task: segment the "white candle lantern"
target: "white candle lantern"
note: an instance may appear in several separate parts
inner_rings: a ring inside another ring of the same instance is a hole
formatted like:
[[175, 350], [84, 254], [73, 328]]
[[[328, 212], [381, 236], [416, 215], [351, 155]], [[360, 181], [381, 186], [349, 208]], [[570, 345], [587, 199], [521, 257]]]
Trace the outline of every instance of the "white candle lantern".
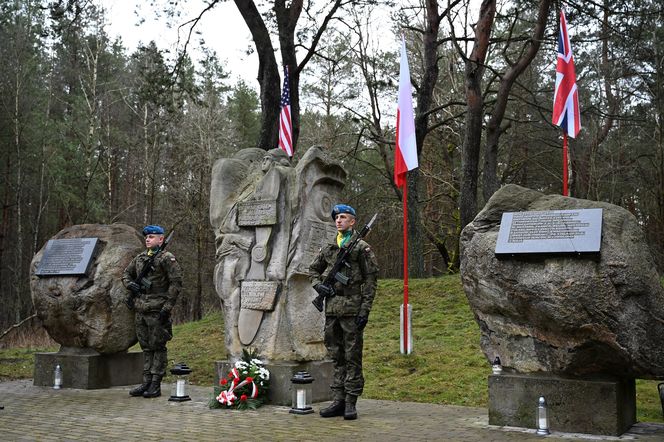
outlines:
[[192, 371], [185, 363], [178, 363], [170, 371], [176, 378], [172, 388], [172, 392], [169, 401], [183, 402], [191, 400], [190, 396], [186, 392], [189, 381], [189, 376]]
[[289, 413], [298, 414], [306, 414], [313, 413], [312, 402], [312, 384], [314, 380], [308, 372], [304, 371], [299, 371], [291, 378], [292, 386], [292, 407]]
[[537, 414], [537, 428], [536, 435], [546, 435], [550, 434], [549, 427], [549, 422], [548, 417], [547, 406], [545, 398], [541, 396], [538, 401]]
[[492, 372], [494, 375], [498, 375], [502, 373], [502, 367], [500, 358], [497, 356], [496, 356], [492, 364]]
[[63, 375], [61, 365], [57, 364], [54, 370], [54, 383], [53, 388], [56, 389], [60, 389], [62, 388], [63, 380]]

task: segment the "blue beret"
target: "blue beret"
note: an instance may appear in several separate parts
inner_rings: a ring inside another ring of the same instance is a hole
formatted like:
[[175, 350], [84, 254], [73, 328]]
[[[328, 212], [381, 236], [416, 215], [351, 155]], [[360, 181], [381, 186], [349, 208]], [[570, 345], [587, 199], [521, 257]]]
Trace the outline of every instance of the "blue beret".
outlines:
[[159, 234], [163, 235], [164, 233], [164, 228], [158, 225], [148, 225], [143, 228], [143, 235], [145, 236], [151, 234]]
[[332, 219], [335, 220], [337, 215], [342, 213], [346, 213], [351, 215], [355, 217], [356, 215], [355, 209], [348, 205], [342, 204], [338, 204], [333, 207], [331, 214]]

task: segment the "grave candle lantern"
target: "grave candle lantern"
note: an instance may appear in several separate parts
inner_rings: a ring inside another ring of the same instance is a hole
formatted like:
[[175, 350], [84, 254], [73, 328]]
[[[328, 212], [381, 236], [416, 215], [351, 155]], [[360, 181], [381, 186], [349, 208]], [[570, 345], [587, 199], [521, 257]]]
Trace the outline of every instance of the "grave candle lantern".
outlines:
[[292, 384], [292, 407], [289, 413], [298, 414], [308, 414], [313, 412], [312, 403], [312, 384], [314, 380], [308, 372], [304, 371], [300, 371], [295, 374], [291, 380]]

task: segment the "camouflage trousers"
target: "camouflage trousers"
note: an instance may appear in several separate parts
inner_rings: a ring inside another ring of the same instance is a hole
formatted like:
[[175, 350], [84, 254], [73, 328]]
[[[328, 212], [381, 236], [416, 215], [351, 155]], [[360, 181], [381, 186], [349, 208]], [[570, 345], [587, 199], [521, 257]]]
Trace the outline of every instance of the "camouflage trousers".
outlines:
[[363, 330], [358, 329], [355, 320], [355, 316], [326, 316], [324, 335], [326, 349], [334, 364], [334, 375], [331, 387], [335, 400], [344, 400], [348, 394], [357, 397], [363, 393], [364, 379], [362, 372]]
[[160, 320], [158, 312], [147, 312], [145, 313], [136, 313], [135, 318], [136, 332], [138, 340], [144, 355], [144, 366], [143, 370], [144, 374], [149, 374], [163, 376], [165, 373], [167, 365], [167, 351], [166, 344], [172, 337], [172, 331], [170, 321], [167, 324]]

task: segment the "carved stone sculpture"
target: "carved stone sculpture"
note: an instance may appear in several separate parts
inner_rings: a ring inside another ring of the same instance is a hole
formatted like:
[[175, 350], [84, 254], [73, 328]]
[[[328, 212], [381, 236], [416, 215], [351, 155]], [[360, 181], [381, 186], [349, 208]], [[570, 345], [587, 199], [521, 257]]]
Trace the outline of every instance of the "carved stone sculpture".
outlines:
[[[510, 184], [496, 192], [486, 206], [462, 232], [461, 241], [462, 257], [461, 272], [464, 289], [481, 331], [481, 347], [489, 361], [498, 355], [504, 367], [523, 373], [546, 372], [567, 375], [609, 374], [629, 378], [664, 377], [664, 292], [646, 241], [635, 217], [626, 210], [612, 204], [545, 194]], [[524, 256], [498, 259], [494, 252], [503, 212], [564, 210], [603, 208], [601, 249], [599, 257], [565, 256], [551, 254], [537, 257]]]
[[121, 281], [122, 272], [131, 260], [142, 248], [142, 238], [135, 229], [123, 224], [101, 225], [95, 224], [69, 226], [57, 233], [52, 239], [91, 238], [98, 238], [98, 246], [87, 275], [77, 276], [52, 276], [40, 277], [35, 274], [44, 253], [44, 247], [34, 256], [31, 266], [31, 295], [36, 312], [50, 336], [63, 347], [72, 348], [91, 349], [101, 354], [111, 354], [125, 351], [136, 343], [134, 320], [134, 314], [128, 310], [124, 302], [126, 292]]
[[240, 151], [232, 157], [219, 159], [213, 167], [210, 202], [210, 218], [215, 234], [217, 264], [214, 276], [215, 287], [223, 305], [227, 350], [231, 359], [239, 358], [244, 347], [254, 347], [262, 357], [274, 361], [311, 361], [324, 359], [325, 350], [322, 340], [323, 318], [310, 303], [315, 295], [308, 283], [307, 272], [308, 266], [320, 246], [336, 233], [329, 214], [343, 187], [345, 172], [341, 166], [327, 158], [319, 148], [308, 149], [295, 168], [281, 149], [267, 151], [251, 148]]

